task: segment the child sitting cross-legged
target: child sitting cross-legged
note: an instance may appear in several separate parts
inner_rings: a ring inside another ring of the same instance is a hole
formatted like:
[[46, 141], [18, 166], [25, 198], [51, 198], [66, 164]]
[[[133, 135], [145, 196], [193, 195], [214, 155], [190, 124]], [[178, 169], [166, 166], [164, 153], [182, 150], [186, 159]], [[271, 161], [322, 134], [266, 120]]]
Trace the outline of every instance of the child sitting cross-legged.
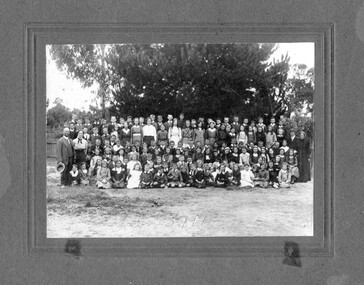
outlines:
[[107, 161], [103, 160], [101, 164], [101, 168], [99, 168], [97, 175], [97, 181], [96, 186], [100, 189], [108, 189], [111, 187], [110, 180], [111, 179], [110, 170], [107, 166]]
[[250, 169], [250, 167], [248, 163], [246, 163], [240, 173], [241, 173], [240, 187], [246, 187], [251, 188], [254, 186], [254, 182], [253, 181], [255, 177], [253, 173]]
[[202, 160], [197, 160], [196, 163], [196, 168], [194, 172], [194, 186], [197, 188], [204, 188], [206, 187], [205, 182], [204, 172]]
[[173, 187], [182, 187], [182, 178], [180, 170], [178, 170], [176, 162], [172, 164], [172, 169], [168, 172], [167, 176], [168, 180], [168, 186]]
[[216, 176], [215, 180], [215, 184], [217, 187], [221, 187], [226, 188], [228, 185], [229, 187], [229, 174], [226, 170], [226, 168], [225, 164], [221, 164], [220, 167], [219, 171]]
[[73, 164], [72, 169], [70, 172], [70, 174], [71, 186], [75, 186], [79, 184], [79, 173], [78, 169], [77, 164]]
[[140, 188], [144, 189], [146, 188], [150, 188], [152, 184], [153, 180], [153, 170], [151, 170], [151, 168], [149, 164], [146, 164], [143, 172], [140, 176]]
[[126, 177], [127, 175], [126, 166], [122, 164], [121, 160], [118, 160], [116, 163], [115, 168], [111, 169], [111, 175], [112, 187], [118, 189], [125, 188], [126, 184]]
[[282, 169], [279, 171], [278, 176], [279, 186], [285, 188], [290, 188], [291, 186], [291, 173], [289, 172], [287, 163], [283, 163], [282, 165]]
[[260, 167], [260, 169], [256, 178], [254, 178], [254, 182], [255, 186], [258, 186], [263, 188], [267, 188], [269, 183], [269, 173], [266, 169], [266, 165], [263, 163]]
[[84, 186], [88, 186], [90, 183], [89, 175], [88, 174], [88, 170], [86, 168], [86, 163], [84, 162], [82, 163], [81, 164], [81, 169], [79, 171], [79, 180], [80, 184]]
[[161, 166], [157, 169], [157, 173], [154, 175], [152, 185], [157, 188], [167, 188], [168, 181], [167, 178], [166, 173], [165, 175], [163, 166]]
[[186, 187], [190, 187], [192, 182], [191, 179], [191, 177], [188, 172], [187, 166], [183, 165], [180, 169], [182, 178], [182, 185]]
[[142, 173], [141, 169], [141, 165], [140, 163], [136, 163], [133, 168], [134, 169], [130, 170], [128, 177], [127, 186], [128, 189], [132, 189], [139, 188], [140, 182], [140, 177]]

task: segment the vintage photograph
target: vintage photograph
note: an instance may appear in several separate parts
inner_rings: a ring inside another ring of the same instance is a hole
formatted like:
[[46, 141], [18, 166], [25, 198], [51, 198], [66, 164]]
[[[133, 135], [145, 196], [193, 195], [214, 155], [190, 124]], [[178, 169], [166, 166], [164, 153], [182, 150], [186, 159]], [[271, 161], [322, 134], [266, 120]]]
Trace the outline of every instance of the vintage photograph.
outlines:
[[190, 43], [172, 44], [168, 43], [120, 44], [54, 44], [46, 46], [47, 195], [47, 238], [202, 237], [313, 236], [313, 198], [314, 148], [315, 44], [311, 42], [292, 42], [288, 43]]

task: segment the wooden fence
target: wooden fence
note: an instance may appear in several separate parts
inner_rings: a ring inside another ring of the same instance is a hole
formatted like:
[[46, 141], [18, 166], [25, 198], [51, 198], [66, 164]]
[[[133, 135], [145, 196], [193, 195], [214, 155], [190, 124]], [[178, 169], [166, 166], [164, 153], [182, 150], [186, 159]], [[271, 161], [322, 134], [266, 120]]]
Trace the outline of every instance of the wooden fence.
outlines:
[[53, 158], [57, 157], [56, 150], [57, 140], [56, 136], [58, 135], [54, 132], [47, 132], [47, 158]]

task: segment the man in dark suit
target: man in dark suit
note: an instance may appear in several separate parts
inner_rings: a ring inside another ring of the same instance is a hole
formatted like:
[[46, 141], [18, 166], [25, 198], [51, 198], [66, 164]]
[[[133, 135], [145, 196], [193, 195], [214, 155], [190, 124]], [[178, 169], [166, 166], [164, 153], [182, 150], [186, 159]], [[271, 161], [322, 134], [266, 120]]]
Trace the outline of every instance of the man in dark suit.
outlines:
[[74, 154], [75, 156], [74, 150], [73, 143], [69, 136], [70, 132], [69, 128], [64, 128], [63, 132], [63, 136], [57, 141], [57, 164], [61, 162], [64, 163], [65, 167], [64, 171], [61, 174], [61, 183], [62, 187], [71, 185], [70, 184], [70, 172], [72, 169], [72, 167], [74, 159]]
[[295, 134], [295, 132], [292, 128], [292, 130], [290, 130], [290, 133], [288, 138], [287, 139], [287, 145], [288, 147], [297, 151], [298, 141], [298, 140]]

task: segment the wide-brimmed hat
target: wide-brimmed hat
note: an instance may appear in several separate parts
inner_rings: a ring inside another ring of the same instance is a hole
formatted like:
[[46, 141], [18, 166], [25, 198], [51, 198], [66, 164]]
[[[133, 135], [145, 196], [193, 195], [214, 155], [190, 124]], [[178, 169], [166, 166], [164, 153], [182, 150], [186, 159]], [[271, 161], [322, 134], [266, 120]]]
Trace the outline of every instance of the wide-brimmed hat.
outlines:
[[58, 173], [62, 173], [65, 169], [65, 164], [63, 162], [59, 162], [57, 165], [56, 169]]

